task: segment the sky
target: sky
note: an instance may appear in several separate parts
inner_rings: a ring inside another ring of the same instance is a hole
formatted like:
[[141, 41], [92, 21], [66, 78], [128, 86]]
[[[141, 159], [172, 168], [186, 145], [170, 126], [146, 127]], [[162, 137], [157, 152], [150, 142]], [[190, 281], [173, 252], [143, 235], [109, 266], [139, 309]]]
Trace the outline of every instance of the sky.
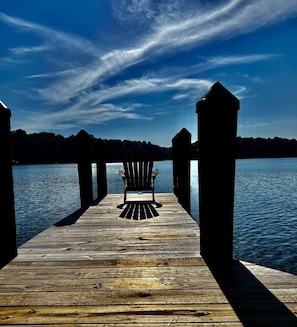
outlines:
[[82, 128], [97, 138], [144, 141], [163, 146], [171, 146], [172, 137], [185, 127], [192, 135], [192, 142], [197, 141], [197, 123], [196, 104], [217, 80], [240, 100], [237, 135], [243, 137], [282, 137], [292, 139], [297, 137], [297, 0], [99, 0], [0, 0], [0, 100], [12, 111], [11, 130], [23, 129], [28, 133], [49, 132], [66, 136], [77, 134]]

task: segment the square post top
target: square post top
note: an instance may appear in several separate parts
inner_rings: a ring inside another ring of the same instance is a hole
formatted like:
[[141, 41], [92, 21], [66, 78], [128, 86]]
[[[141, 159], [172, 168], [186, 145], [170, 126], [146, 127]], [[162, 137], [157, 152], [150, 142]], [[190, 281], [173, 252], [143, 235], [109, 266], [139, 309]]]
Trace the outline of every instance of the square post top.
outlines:
[[196, 104], [196, 114], [203, 110], [207, 108], [211, 110], [216, 111], [227, 108], [230, 110], [239, 110], [240, 105], [239, 104], [239, 100], [228, 90], [218, 81], [211, 86], [211, 87]]

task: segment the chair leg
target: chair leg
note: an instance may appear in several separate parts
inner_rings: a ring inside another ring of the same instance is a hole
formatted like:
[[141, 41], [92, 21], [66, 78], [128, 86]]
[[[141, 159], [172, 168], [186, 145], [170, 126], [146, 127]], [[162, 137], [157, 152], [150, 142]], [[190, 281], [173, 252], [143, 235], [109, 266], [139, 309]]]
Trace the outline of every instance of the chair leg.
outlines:
[[163, 205], [155, 201], [155, 197], [154, 188], [152, 189], [153, 203], [155, 205], [156, 205], [157, 208], [163, 207], [161, 206]]

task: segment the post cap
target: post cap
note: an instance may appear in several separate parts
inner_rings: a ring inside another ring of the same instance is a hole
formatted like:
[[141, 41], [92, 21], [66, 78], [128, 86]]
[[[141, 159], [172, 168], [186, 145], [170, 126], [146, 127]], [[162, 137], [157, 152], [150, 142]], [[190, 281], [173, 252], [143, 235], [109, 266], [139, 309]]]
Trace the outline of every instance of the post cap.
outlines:
[[81, 139], [91, 139], [91, 137], [89, 133], [88, 133], [83, 129], [81, 129], [77, 134], [75, 137]]
[[204, 108], [211, 107], [214, 109], [222, 109], [228, 107], [229, 109], [238, 110], [239, 108], [239, 100], [228, 90], [219, 82], [217, 80], [211, 87], [196, 104], [196, 113], [197, 113]]
[[191, 138], [191, 134], [186, 128], [182, 128], [173, 138], [172, 141], [174, 141], [179, 138], [182, 137], [191, 139], [189, 138]]
[[11, 111], [0, 99], [0, 112], [1, 110], [2, 114], [6, 114], [10, 116], [11, 116]]

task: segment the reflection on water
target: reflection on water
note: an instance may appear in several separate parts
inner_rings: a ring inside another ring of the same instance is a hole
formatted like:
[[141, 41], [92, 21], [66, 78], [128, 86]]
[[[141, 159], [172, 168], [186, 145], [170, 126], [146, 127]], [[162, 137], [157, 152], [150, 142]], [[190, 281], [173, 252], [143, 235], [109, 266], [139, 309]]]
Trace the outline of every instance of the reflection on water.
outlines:
[[78, 208], [80, 203], [78, 178], [76, 164], [70, 165], [34, 165], [14, 166], [13, 169], [16, 218], [17, 224], [18, 244], [20, 245], [26, 241], [64, 217], [70, 214]]
[[[297, 274], [297, 158], [290, 159], [262, 159], [236, 160], [236, 171], [234, 219], [234, 256], [240, 259], [291, 272]], [[76, 164], [38, 165], [13, 166], [18, 243], [20, 245], [40, 232], [80, 208], [79, 189]], [[155, 181], [155, 193], [172, 193], [173, 189], [172, 162], [168, 161], [155, 162], [155, 167], [161, 171]], [[191, 161], [191, 212], [194, 219], [199, 223], [198, 210], [198, 166], [197, 161]], [[121, 164], [107, 164], [108, 194], [118, 194], [123, 192], [123, 183], [118, 174]], [[96, 197], [96, 167], [93, 165], [94, 187], [94, 197]]]

